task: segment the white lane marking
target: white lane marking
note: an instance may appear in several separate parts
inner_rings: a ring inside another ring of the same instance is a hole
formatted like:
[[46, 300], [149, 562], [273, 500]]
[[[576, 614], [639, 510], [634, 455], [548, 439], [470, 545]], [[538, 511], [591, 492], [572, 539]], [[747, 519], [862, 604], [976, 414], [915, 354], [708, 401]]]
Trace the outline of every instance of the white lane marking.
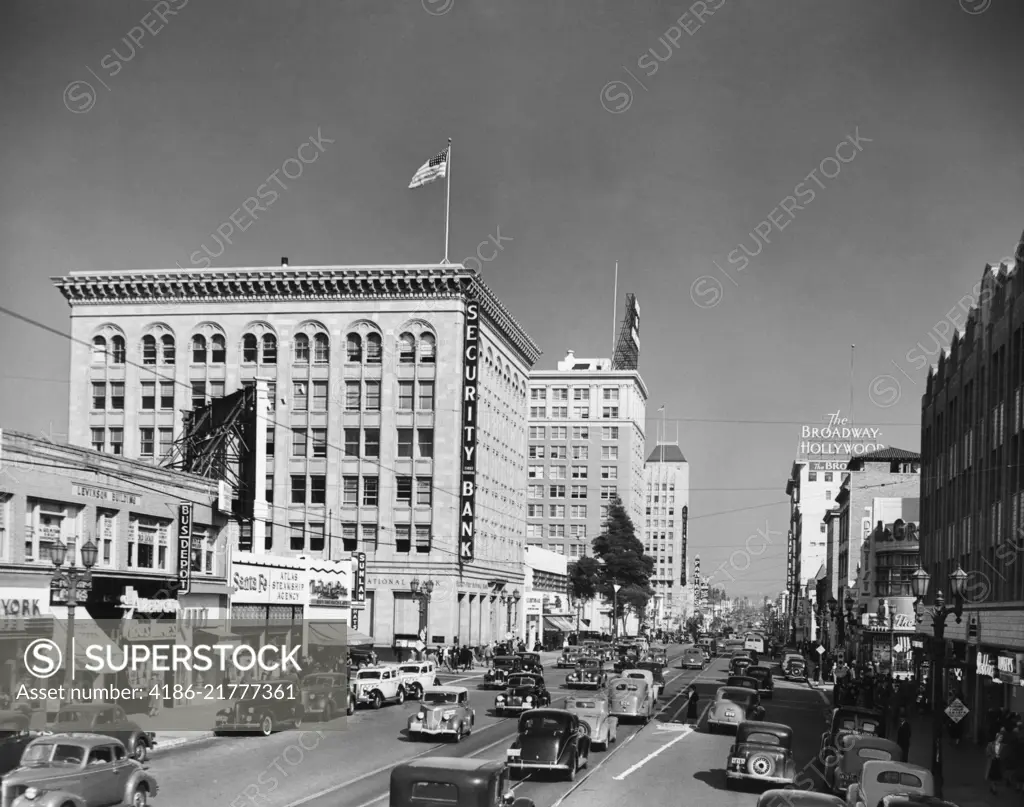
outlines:
[[552, 804], [552, 807], [560, 807], [564, 800], [570, 796], [618, 752], [638, 735], [638, 731], [630, 735], [613, 749], [607, 753], [601, 761], [581, 779], [573, 785]]
[[685, 730], [677, 736], [657, 749], [621, 774], [612, 778], [618, 782], [623, 780], [671, 747], [694, 733], [692, 727], [684, 726]]

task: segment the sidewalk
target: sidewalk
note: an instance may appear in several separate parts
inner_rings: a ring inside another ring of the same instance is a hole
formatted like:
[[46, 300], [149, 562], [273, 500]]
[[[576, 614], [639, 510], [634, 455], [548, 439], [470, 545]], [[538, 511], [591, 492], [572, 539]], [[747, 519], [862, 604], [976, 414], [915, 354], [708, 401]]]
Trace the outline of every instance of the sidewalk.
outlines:
[[201, 741], [214, 736], [212, 728], [215, 723], [216, 711], [227, 706], [227, 702], [208, 702], [162, 709], [157, 716], [151, 718], [147, 712], [128, 714], [128, 718], [136, 722], [143, 730], [154, 732], [156, 743], [154, 753]]
[[[963, 739], [959, 745], [955, 745], [944, 735], [943, 744], [944, 799], [955, 803], [961, 807], [1020, 807], [1024, 800], [1024, 795], [1004, 785], [999, 787], [999, 793], [994, 795], [988, 792], [988, 787], [984, 779], [986, 767], [985, 748]], [[909, 763], [931, 768], [932, 716], [915, 714], [910, 717], [912, 731]]]

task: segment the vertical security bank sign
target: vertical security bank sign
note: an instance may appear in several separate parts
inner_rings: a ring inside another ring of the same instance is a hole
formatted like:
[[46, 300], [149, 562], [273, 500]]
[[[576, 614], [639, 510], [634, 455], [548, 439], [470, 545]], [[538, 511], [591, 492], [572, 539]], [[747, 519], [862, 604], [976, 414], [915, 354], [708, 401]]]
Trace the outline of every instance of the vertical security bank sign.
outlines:
[[179, 506], [178, 531], [178, 596], [188, 594], [191, 590], [191, 576], [192, 526], [193, 504], [182, 502]]
[[477, 427], [477, 409], [479, 374], [478, 370], [479, 356], [479, 303], [471, 300], [467, 304], [464, 337], [464, 379], [462, 403], [461, 476], [459, 530], [459, 552], [460, 564], [473, 561], [475, 553], [475, 504]]

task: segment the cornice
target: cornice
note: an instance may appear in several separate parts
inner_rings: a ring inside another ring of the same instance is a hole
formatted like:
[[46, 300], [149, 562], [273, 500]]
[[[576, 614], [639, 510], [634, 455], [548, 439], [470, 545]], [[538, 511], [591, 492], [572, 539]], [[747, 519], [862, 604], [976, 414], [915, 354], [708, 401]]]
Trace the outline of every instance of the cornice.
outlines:
[[475, 299], [480, 302], [483, 314], [502, 336], [519, 352], [529, 369], [541, 355], [540, 348], [476, 272], [459, 264], [437, 265], [247, 267], [212, 270], [169, 269], [107, 272], [75, 272], [50, 279], [72, 307], [94, 305], [178, 304], [183, 305], [217, 302], [262, 303], [280, 301], [320, 301], [415, 299]]

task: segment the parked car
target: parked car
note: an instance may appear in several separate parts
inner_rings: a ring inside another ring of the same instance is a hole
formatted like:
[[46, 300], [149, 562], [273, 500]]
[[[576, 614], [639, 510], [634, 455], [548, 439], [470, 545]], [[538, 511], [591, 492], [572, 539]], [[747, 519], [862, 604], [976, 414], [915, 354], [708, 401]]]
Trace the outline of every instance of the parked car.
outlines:
[[956, 804], [936, 797], [910, 793], [899, 793], [886, 796], [879, 802], [879, 807], [960, 807]]
[[578, 770], [587, 766], [590, 752], [590, 735], [582, 726], [578, 716], [566, 710], [552, 709], [535, 709], [520, 717], [517, 737], [507, 752], [507, 762], [511, 770], [517, 771], [538, 770], [563, 772], [567, 781], [575, 781]]
[[823, 758], [825, 769], [823, 779], [831, 791], [837, 795], [845, 796], [849, 786], [858, 782], [864, 764], [871, 760], [905, 762], [902, 751], [898, 745], [892, 741], [870, 735], [847, 734], [840, 739], [837, 749], [828, 749]]
[[522, 660], [516, 656], [499, 656], [494, 659], [492, 668], [485, 671], [483, 678], [483, 688], [505, 688], [509, 676], [522, 671]]
[[397, 668], [384, 665], [380, 665], [372, 667], [365, 667], [357, 671], [354, 680], [357, 704], [368, 704], [374, 709], [379, 709], [385, 702], [404, 703], [407, 694]]
[[400, 764], [393, 768], [390, 776], [389, 807], [420, 807], [424, 804], [442, 804], [446, 807], [535, 807], [534, 801], [527, 798], [517, 798], [511, 789], [508, 766], [502, 759], [498, 761], [464, 757], [424, 757]]
[[347, 707], [346, 695], [347, 685], [347, 675], [340, 673], [315, 673], [307, 676], [301, 682], [302, 702], [306, 717], [321, 719], [326, 722], [332, 720], [334, 716], [342, 713]]
[[825, 759], [831, 749], [835, 754], [838, 750], [840, 740], [847, 735], [867, 735], [885, 737], [885, 721], [882, 712], [861, 707], [840, 707], [833, 710], [828, 722], [828, 728], [822, 735], [821, 739], [820, 758]]
[[549, 706], [551, 702], [551, 694], [547, 691], [543, 677], [535, 674], [520, 673], [512, 676], [508, 680], [508, 686], [505, 692], [496, 697], [494, 710], [497, 715], [501, 716], [511, 713], [517, 713], [531, 709]]
[[797, 788], [775, 789], [768, 790], [761, 794], [757, 801], [757, 807], [845, 807], [845, 802], [841, 799], [832, 795], [814, 792]]
[[434, 662], [424, 661], [417, 662], [404, 662], [398, 666], [399, 678], [407, 697], [418, 701], [425, 689], [440, 684]]
[[802, 682], [807, 681], [807, 662], [803, 657], [795, 654], [788, 654], [783, 658], [782, 667], [783, 673], [785, 678], [790, 681]]
[[258, 686], [245, 689], [242, 697], [237, 699], [231, 706], [218, 711], [215, 720], [214, 733], [219, 736], [226, 734], [256, 732], [267, 738], [281, 728], [300, 728], [305, 716], [300, 692], [288, 696], [297, 689], [292, 679], [260, 681]]
[[591, 747], [598, 750], [604, 750], [616, 741], [618, 720], [610, 714], [607, 694], [596, 693], [592, 695], [571, 696], [566, 702], [566, 710], [572, 712], [577, 715], [588, 730], [591, 742]]
[[1, 710], [0, 715], [0, 780], [9, 771], [18, 768], [23, 751], [39, 733], [30, 730], [31, 714], [20, 710]]
[[642, 661], [637, 664], [636, 669], [649, 671], [652, 675], [657, 692], [655, 697], [660, 697], [666, 685], [664, 673], [666, 668], [661, 662], [648, 659]]
[[55, 733], [34, 739], [26, 748], [19, 767], [5, 775], [3, 781], [3, 807], [106, 807], [118, 804], [128, 804], [134, 807], [145, 807], [158, 791], [157, 781], [138, 760], [130, 758], [124, 745], [113, 737], [91, 733]]
[[654, 694], [650, 684], [645, 679], [615, 678], [610, 681], [608, 686], [609, 700], [609, 713], [620, 720], [627, 719], [639, 720], [645, 724], [649, 722], [654, 713]]
[[475, 711], [471, 708], [468, 689], [461, 687], [432, 687], [425, 690], [422, 696], [419, 710], [408, 718], [408, 734], [410, 739], [417, 740], [425, 736], [449, 736], [457, 743], [470, 734], [475, 723]]
[[516, 654], [521, 663], [521, 669], [525, 672], [531, 672], [543, 675], [543, 667], [540, 654], [535, 652], [521, 652]]
[[681, 659], [681, 669], [694, 669], [703, 670], [707, 665], [707, 660], [703, 652], [697, 648], [690, 648], [683, 651]]
[[758, 690], [762, 699], [772, 699], [774, 692], [774, 681], [772, 671], [770, 667], [762, 665], [755, 665], [748, 668], [745, 672], [746, 676], [756, 679], [758, 686]]
[[742, 722], [750, 720], [757, 721], [763, 720], [765, 716], [765, 710], [760, 704], [760, 700], [756, 690], [733, 687], [721, 687], [716, 691], [715, 699], [708, 712], [708, 731], [713, 734], [722, 728], [739, 726]]
[[745, 671], [754, 664], [750, 656], [745, 653], [735, 654], [730, 660], [729, 665], [729, 675], [745, 675]]
[[846, 802], [849, 807], [877, 807], [884, 797], [891, 794], [905, 794], [909, 793], [927, 796], [935, 796], [933, 776], [928, 769], [921, 766], [891, 761], [871, 760], [864, 763], [859, 781], [848, 788]]
[[607, 675], [604, 669], [604, 662], [597, 657], [580, 658], [573, 672], [568, 675], [566, 681], [567, 688], [593, 688], [598, 689], [604, 687], [607, 682]]
[[584, 656], [584, 648], [581, 646], [569, 646], [564, 648], [562, 654], [556, 663], [556, 667], [560, 669], [567, 668], [575, 668], [578, 659]]
[[155, 734], [149, 731], [145, 731], [135, 722], [129, 718], [121, 707], [115, 704], [103, 703], [84, 703], [68, 705], [59, 709], [54, 721], [47, 726], [47, 731], [57, 734], [76, 732], [92, 733], [117, 739], [127, 748], [130, 756], [142, 763], [146, 760], [151, 749], [156, 745]]
[[796, 778], [796, 767], [792, 751], [793, 729], [785, 724], [753, 721], [746, 721], [739, 724], [735, 741], [729, 751], [729, 756], [726, 766], [727, 786], [731, 787], [740, 782], [751, 780], [761, 783], [792, 784]]
[[737, 687], [754, 690], [759, 692], [760, 689], [758, 680], [750, 675], [732, 675], [727, 678], [725, 686], [732, 687]]

